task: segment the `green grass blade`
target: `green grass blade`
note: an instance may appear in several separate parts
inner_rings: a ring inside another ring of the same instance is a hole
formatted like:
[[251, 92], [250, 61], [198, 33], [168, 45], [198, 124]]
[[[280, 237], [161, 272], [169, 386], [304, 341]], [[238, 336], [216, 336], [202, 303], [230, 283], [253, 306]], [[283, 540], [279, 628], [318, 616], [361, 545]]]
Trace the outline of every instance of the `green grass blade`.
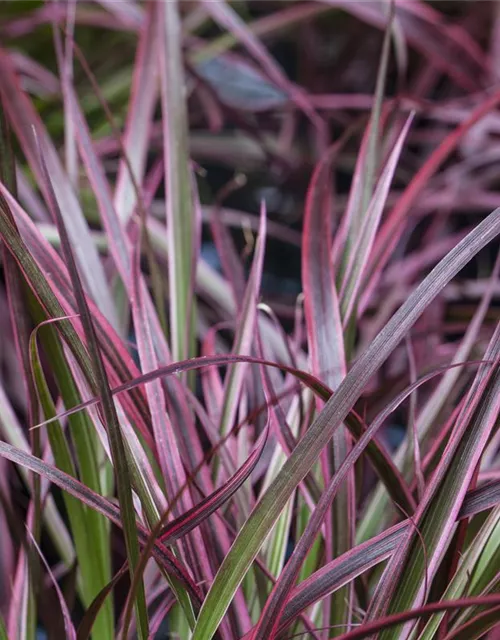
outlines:
[[[50, 201], [51, 208], [57, 222], [61, 239], [63, 252], [71, 278], [89, 350], [91, 361], [91, 368], [94, 372], [95, 382], [93, 391], [99, 394], [104, 421], [107, 431], [116, 478], [117, 491], [121, 510], [128, 559], [132, 578], [139, 558], [139, 548], [129, 469], [127, 462], [125, 448], [116, 410], [113, 400], [95, 327], [81, 282], [71, 246], [57, 202], [51, 188], [51, 182], [45, 165], [43, 165]], [[142, 584], [137, 591], [136, 606], [138, 634], [142, 640], [148, 637], [148, 619], [144, 588]]]
[[[65, 507], [67, 511], [75, 544], [75, 548], [81, 577], [79, 583], [83, 603], [87, 608], [101, 589], [111, 580], [111, 560], [109, 550], [109, 528], [104, 518], [88, 509], [79, 501], [64, 492]], [[96, 461], [95, 450], [89, 437], [94, 427], [89, 419], [75, 422], [70, 419], [70, 429], [72, 433], [83, 482], [96, 491], [100, 491], [99, 470]], [[64, 362], [64, 356], [56, 334], [48, 324], [42, 333], [42, 341], [47, 352], [51, 354], [52, 369], [65, 390], [63, 397], [66, 401], [73, 402], [79, 397], [74, 386], [70, 382], [71, 372]], [[56, 466], [69, 475], [77, 477], [70, 450], [60, 423], [56, 421], [48, 426], [48, 435]], [[36, 333], [33, 333], [30, 343], [30, 353], [33, 375], [41, 405], [46, 417], [53, 417], [57, 414], [40, 362], [36, 341]], [[112, 599], [108, 598], [95, 621], [96, 638], [114, 638], [114, 624]]]
[[162, 24], [160, 43], [161, 86], [164, 136], [165, 141], [164, 150], [167, 190], [167, 223], [170, 311], [171, 351], [174, 360], [184, 359], [193, 353], [194, 328], [193, 324], [194, 304], [193, 288], [194, 276], [194, 213], [191, 189], [189, 167], [188, 126], [186, 108], [184, 68], [182, 58], [181, 30], [178, 0], [158, 4], [159, 14], [158, 18]]

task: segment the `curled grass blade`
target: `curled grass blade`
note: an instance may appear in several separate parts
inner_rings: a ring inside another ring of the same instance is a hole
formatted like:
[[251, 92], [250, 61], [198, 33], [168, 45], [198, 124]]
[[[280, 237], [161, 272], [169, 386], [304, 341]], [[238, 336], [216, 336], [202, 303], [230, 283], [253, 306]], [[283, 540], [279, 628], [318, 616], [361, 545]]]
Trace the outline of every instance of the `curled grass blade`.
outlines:
[[[324, 401], [328, 400], [332, 394], [331, 390], [313, 376], [300, 370], [274, 362], [246, 356], [220, 355], [222, 356], [204, 356], [162, 367], [153, 372], [140, 375], [130, 382], [122, 384], [112, 390], [113, 395], [121, 394], [159, 377], [171, 375], [208, 366], [227, 365], [228, 363], [245, 362], [277, 368], [289, 373], [301, 381]], [[388, 490], [396, 503], [401, 505], [411, 513], [414, 509], [414, 502], [407, 486], [397, 470], [391, 462], [390, 457], [381, 444], [375, 440], [368, 444], [368, 452], [373, 466], [386, 485]], [[351, 430], [354, 438], [359, 440], [364, 430], [363, 423], [360, 417], [353, 411], [344, 420]], [[98, 402], [99, 398], [95, 397], [57, 415], [57, 419], [61, 419], [72, 414], [94, 405]], [[33, 428], [38, 428], [52, 421], [46, 420]]]

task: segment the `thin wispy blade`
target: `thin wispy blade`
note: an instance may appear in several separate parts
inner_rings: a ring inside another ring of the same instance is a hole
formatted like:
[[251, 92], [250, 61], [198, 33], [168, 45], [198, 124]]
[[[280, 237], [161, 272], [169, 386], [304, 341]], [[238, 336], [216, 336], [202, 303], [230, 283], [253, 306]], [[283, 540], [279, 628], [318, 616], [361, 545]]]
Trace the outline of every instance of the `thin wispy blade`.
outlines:
[[[240, 312], [231, 353], [235, 355], [250, 355], [254, 338], [255, 327], [257, 319], [257, 307], [260, 291], [266, 240], [266, 204], [262, 201], [259, 232], [257, 238], [252, 266]], [[220, 432], [223, 437], [230, 431], [237, 413], [238, 405], [237, 401], [242, 392], [245, 375], [245, 366], [239, 365], [230, 367], [227, 372], [224, 383], [224, 396], [220, 421]]]
[[388, 14], [378, 68], [373, 103], [370, 120], [368, 145], [362, 180], [362, 191], [359, 209], [355, 212], [351, 233], [355, 239], [364, 225], [368, 213], [367, 208], [373, 194], [373, 188], [378, 167], [380, 152], [380, 142], [379, 135], [381, 119], [390, 54], [391, 35], [395, 12], [395, 1], [393, 0], [388, 4]]
[[[380, 278], [383, 268], [387, 263], [406, 226], [402, 222], [418, 196], [445, 160], [456, 148], [468, 131], [491, 111], [497, 107], [500, 102], [500, 91], [496, 91], [473, 109], [468, 118], [461, 122], [430, 155], [411, 181], [380, 228], [367, 270], [372, 276], [366, 286], [366, 291], [371, 291]], [[366, 300], [362, 299], [360, 304], [361, 310], [365, 306]]]

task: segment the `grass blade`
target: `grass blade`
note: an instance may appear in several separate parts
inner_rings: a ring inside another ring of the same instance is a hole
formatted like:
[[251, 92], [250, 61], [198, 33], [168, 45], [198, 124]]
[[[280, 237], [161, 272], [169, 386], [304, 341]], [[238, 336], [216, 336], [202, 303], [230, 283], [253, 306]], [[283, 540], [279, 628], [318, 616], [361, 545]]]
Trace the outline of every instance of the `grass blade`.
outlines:
[[[139, 556], [139, 549], [129, 473], [121, 431], [115, 406], [112, 397], [101, 351], [98, 341], [93, 321], [79, 275], [70, 244], [55, 196], [50, 192], [51, 184], [47, 170], [42, 161], [46, 181], [51, 197], [51, 208], [58, 224], [63, 250], [75, 292], [93, 366], [97, 384], [94, 391], [98, 390], [110, 445], [117, 486], [118, 496], [122, 514], [127, 552], [132, 578]], [[136, 607], [138, 622], [139, 638], [147, 638], [148, 632], [148, 623], [144, 589], [138, 589]]]
[[[497, 419], [500, 408], [500, 376], [497, 370], [500, 351], [500, 324], [493, 336], [485, 356], [496, 363], [480, 367], [441, 460], [416, 514], [415, 521], [419, 528], [422, 541], [415, 541], [413, 535], [408, 538], [392, 559], [380, 583], [372, 605], [370, 615], [384, 608], [388, 601], [384, 602], [385, 597], [393, 592], [395, 576], [401, 571], [397, 591], [389, 606], [389, 612], [395, 612], [410, 607], [421, 598], [424, 585], [424, 573], [433, 576], [451, 539], [454, 528], [455, 515], [458, 513], [472, 476]], [[422, 552], [422, 543], [427, 547], [425, 572]], [[392, 630], [386, 637], [400, 637], [401, 631]]]
[[[308, 345], [311, 356], [313, 374], [326, 381], [335, 393], [345, 376], [346, 368], [343, 333], [339, 305], [330, 256], [331, 240], [331, 197], [330, 174], [334, 148], [327, 152], [316, 168], [309, 188], [304, 219], [302, 260], [304, 303]], [[354, 476], [352, 472], [331, 506], [330, 520], [326, 524], [327, 557], [338, 557], [352, 546], [354, 538], [353, 522], [354, 490]], [[336, 473], [346, 457], [350, 448], [350, 441], [347, 431], [343, 427], [335, 432], [324, 459], [324, 464], [328, 470], [324, 481]], [[352, 591], [350, 587], [333, 595], [331, 606], [330, 624], [337, 629], [350, 622]], [[276, 624], [276, 618], [273, 612], [270, 616]]]
[[368, 380], [383, 363], [391, 351], [401, 340], [425, 308], [473, 256], [500, 232], [500, 209], [497, 209], [481, 223], [439, 263], [410, 296], [353, 366], [333, 396], [313, 424], [300, 441], [279, 475], [255, 508], [238, 535], [230, 552], [226, 557], [205, 600], [193, 634], [193, 640], [211, 640], [239, 585], [268, 534], [298, 483], [305, 477], [317, 459], [323, 448], [348, 414]]
[[164, 153], [167, 193], [167, 226], [169, 277], [171, 349], [173, 360], [181, 360], [193, 354], [194, 327], [193, 323], [194, 305], [192, 286], [194, 275], [194, 231], [195, 219], [190, 182], [188, 132], [185, 95], [185, 82], [182, 55], [181, 30], [178, 0], [159, 4], [159, 19], [161, 23], [161, 53], [160, 57], [162, 106], [163, 112]]

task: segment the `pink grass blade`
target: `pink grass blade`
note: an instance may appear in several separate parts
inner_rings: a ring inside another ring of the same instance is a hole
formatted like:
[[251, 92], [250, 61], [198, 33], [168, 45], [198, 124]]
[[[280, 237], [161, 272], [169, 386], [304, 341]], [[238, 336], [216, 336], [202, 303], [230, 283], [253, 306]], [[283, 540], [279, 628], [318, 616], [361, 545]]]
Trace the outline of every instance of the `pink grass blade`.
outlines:
[[386, 421], [389, 415], [396, 410], [405, 399], [422, 384], [430, 380], [443, 371], [431, 373], [416, 382], [402, 392], [381, 412], [348, 453], [346, 457], [322, 494], [315, 508], [312, 512], [302, 535], [296, 543], [292, 554], [279, 577], [267, 602], [264, 611], [254, 632], [254, 638], [265, 637], [273, 638], [278, 631], [281, 615], [284, 609], [290, 592], [299, 574], [300, 569], [318, 534], [325, 518], [329, 507], [337, 492], [370, 441]]
[[500, 232], [500, 209], [497, 209], [481, 223], [439, 263], [410, 296], [353, 366], [323, 410], [300, 441], [277, 478], [257, 505], [236, 538], [231, 550], [223, 562], [201, 609], [193, 635], [193, 640], [211, 640], [240, 583], [298, 483], [302, 481], [314, 464], [336, 430], [343, 422], [371, 376], [376, 372], [425, 309], [446, 285], [471, 259], [479, 251]]
[[40, 119], [27, 95], [21, 90], [7, 53], [0, 50], [0, 91], [5, 108], [13, 128], [18, 138], [32, 170], [43, 190], [44, 196], [48, 198], [39, 160], [34, 143], [32, 127], [35, 127], [38, 136], [45, 149], [45, 161], [54, 182], [57, 199], [62, 211], [85, 283], [95, 302], [113, 325], [117, 321], [110, 292], [102, 265], [88, 227], [77, 199], [69, 180], [62, 167], [55, 149]]
[[[254, 337], [257, 315], [257, 307], [262, 275], [266, 238], [266, 213], [265, 204], [261, 203], [261, 219], [252, 266], [243, 301], [232, 349], [232, 353], [236, 355], [250, 355]], [[220, 422], [220, 433], [223, 437], [227, 435], [231, 429], [237, 412], [238, 404], [238, 399], [242, 393], [245, 376], [245, 365], [231, 366], [228, 370], [224, 383], [224, 396]]]
[[[494, 334], [485, 355], [486, 359], [494, 361], [495, 365], [483, 365], [479, 370], [467, 396], [464, 406], [458, 418], [454, 430], [415, 517], [428, 553], [427, 571], [433, 576], [452, 537], [455, 519], [459, 511], [473, 474], [482, 454], [500, 411], [500, 377], [498, 373], [498, 360], [500, 353], [500, 324]], [[410, 535], [392, 559], [379, 585], [371, 607], [371, 616], [377, 611], [383, 610], [388, 605], [382, 601], [388, 594], [393, 593], [395, 576], [399, 576], [397, 592], [389, 606], [389, 611], [394, 612], [415, 604], [423, 595], [421, 545]], [[395, 637], [394, 632], [386, 637]]]
[[[177, 443], [177, 438], [170, 418], [167, 412], [164, 391], [160, 380], [152, 380], [146, 388], [151, 416], [156, 447], [158, 452], [160, 466], [167, 489], [167, 500], [169, 504], [186, 483], [187, 479]], [[138, 250], [134, 260], [134, 272], [132, 276], [133, 296], [131, 300], [131, 306], [141, 367], [144, 372], [156, 370], [158, 366], [158, 361], [154, 348], [147, 308], [141, 295], [139, 251]], [[195, 532], [185, 543], [185, 552], [190, 561], [190, 565], [198, 581], [211, 581], [213, 577], [204, 542], [199, 532]], [[191, 508], [192, 504], [189, 492], [181, 492], [179, 501], [173, 505], [173, 513], [177, 514]]]
[[[330, 182], [334, 147], [322, 158], [315, 171], [309, 187], [304, 218], [302, 258], [302, 273], [307, 337], [313, 373], [328, 384], [336, 392], [346, 373], [344, 339], [339, 304], [330, 257], [331, 239], [331, 208], [332, 198]], [[354, 538], [354, 475], [350, 474], [345, 486], [339, 491], [331, 507], [330, 520], [326, 523], [327, 539], [327, 554], [334, 558], [345, 552], [352, 546]], [[334, 434], [324, 461], [328, 469], [328, 474], [335, 474], [344, 460], [350, 448], [350, 439], [344, 427]], [[332, 597], [330, 623], [334, 625], [349, 625], [352, 591], [349, 587]]]
[[463, 138], [471, 128], [491, 111], [497, 107], [500, 102], [500, 91], [496, 91], [489, 97], [479, 104], [461, 124], [448, 135], [422, 166], [412, 180], [381, 227], [367, 271], [373, 274], [365, 288], [365, 296], [360, 305], [363, 309], [369, 295], [391, 255], [404, 229], [402, 223], [419, 194], [449, 155], [455, 150]]
[[370, 117], [368, 145], [362, 179], [362, 189], [360, 205], [355, 214], [350, 232], [353, 238], [357, 237], [363, 226], [367, 215], [367, 208], [372, 197], [375, 179], [378, 169], [380, 150], [380, 135], [381, 119], [390, 54], [391, 35], [393, 27], [395, 10], [395, 3], [391, 2], [388, 7], [387, 14], [387, 20], [377, 73], [376, 83], [374, 91], [374, 100]]
[[343, 285], [340, 296], [343, 321], [345, 325], [349, 320], [357, 301], [368, 261], [385, 207], [388, 194], [404, 143], [413, 119], [410, 114], [393, 148], [376, 187], [363, 219], [361, 227], [356, 235], [357, 239], [353, 245], [349, 255], [349, 261], [343, 281]]
[[[452, 366], [445, 374], [429, 398], [424, 404], [417, 417], [416, 430], [419, 436], [419, 441], [423, 443], [427, 440], [434, 424], [460, 377], [462, 370], [459, 366]], [[454, 354], [451, 364], [456, 365], [467, 360], [476, 341], [491, 303], [495, 286], [500, 270], [500, 256], [498, 256], [489, 281], [488, 286], [459, 346]], [[358, 527], [357, 540], [360, 542], [373, 536], [375, 531], [382, 527], [387, 518], [384, 514], [388, 511], [387, 497], [383, 488], [378, 487]], [[395, 457], [396, 466], [401, 469], [403, 474], [407, 476], [410, 463], [408, 457], [408, 444], [403, 442]]]

